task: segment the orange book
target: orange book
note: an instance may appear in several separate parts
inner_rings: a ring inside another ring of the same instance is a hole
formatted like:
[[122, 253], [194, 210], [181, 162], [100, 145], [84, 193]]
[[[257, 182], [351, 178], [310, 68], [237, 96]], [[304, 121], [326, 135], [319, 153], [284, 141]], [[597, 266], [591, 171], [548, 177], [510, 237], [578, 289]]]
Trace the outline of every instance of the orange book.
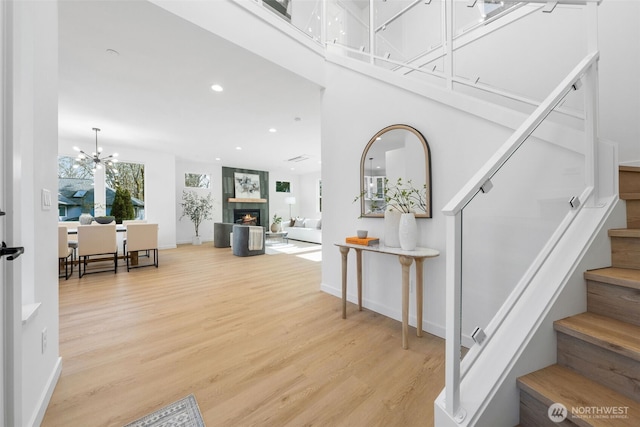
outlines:
[[379, 244], [379, 238], [371, 237], [364, 238], [352, 237], [347, 237], [346, 239], [346, 243], [367, 246], [373, 246]]

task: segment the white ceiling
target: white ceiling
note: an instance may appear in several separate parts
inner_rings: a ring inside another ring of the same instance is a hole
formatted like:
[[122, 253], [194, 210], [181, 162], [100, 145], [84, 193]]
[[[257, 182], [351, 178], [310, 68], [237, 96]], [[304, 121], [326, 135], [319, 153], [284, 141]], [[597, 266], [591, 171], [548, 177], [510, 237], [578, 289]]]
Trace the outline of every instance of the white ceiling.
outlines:
[[[128, 146], [171, 153], [188, 160], [219, 163], [225, 166], [303, 174], [320, 170], [320, 87], [298, 76], [186, 21], [148, 2], [139, 0], [111, 1], [64, 0], [59, 3], [59, 152], [68, 154], [72, 146], [77, 145], [86, 151], [92, 151], [95, 141], [94, 126], [101, 129], [97, 139], [107, 155]], [[287, 163], [287, 159], [307, 154], [309, 160]], [[222, 93], [214, 93], [209, 86], [216, 83], [225, 87]], [[109, 54], [108, 49], [116, 50], [119, 54]]]

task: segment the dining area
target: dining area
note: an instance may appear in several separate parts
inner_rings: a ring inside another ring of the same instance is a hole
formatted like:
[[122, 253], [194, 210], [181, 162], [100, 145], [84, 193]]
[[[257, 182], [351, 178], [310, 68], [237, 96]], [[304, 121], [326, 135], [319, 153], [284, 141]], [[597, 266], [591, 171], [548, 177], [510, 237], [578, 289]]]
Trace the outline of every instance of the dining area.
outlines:
[[128, 272], [132, 269], [152, 266], [158, 268], [159, 264], [158, 243], [158, 223], [150, 223], [145, 220], [124, 220], [121, 225], [113, 221], [106, 224], [102, 224], [94, 220], [89, 224], [82, 224], [78, 221], [66, 221], [58, 223], [58, 266], [59, 278], [69, 279], [77, 268], [79, 279], [87, 274], [111, 272], [118, 273], [119, 261], [123, 260]]

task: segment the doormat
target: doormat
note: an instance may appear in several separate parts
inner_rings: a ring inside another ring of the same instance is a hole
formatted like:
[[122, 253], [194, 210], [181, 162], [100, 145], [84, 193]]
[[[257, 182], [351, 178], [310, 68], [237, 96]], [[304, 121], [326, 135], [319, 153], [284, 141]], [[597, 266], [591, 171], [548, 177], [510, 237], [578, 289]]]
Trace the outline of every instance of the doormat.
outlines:
[[160, 409], [129, 424], [123, 427], [160, 427], [164, 426], [179, 427], [205, 427], [195, 398], [192, 394], [184, 398]]

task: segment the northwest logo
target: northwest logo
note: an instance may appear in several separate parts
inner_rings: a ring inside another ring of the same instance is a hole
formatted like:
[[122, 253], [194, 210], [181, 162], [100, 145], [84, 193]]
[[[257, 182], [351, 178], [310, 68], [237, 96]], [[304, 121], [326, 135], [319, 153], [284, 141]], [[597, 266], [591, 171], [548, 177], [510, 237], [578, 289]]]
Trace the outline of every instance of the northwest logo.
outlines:
[[550, 420], [556, 423], [559, 423], [563, 421], [567, 418], [568, 413], [567, 409], [563, 404], [559, 403], [553, 403], [548, 409], [548, 416]]

